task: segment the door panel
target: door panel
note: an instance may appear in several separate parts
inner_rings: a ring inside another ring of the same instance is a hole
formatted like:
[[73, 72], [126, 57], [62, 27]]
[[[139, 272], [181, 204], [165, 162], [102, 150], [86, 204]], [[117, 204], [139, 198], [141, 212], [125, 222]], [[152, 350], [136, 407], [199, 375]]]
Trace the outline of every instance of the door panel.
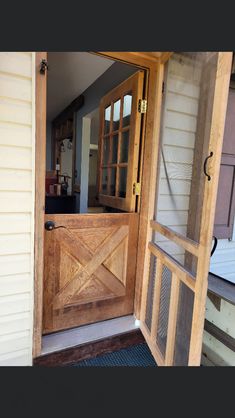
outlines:
[[158, 364], [182, 366], [191, 365], [200, 365], [209, 265], [219, 168], [231, 64], [231, 53], [208, 53], [177, 53], [172, 55], [166, 68], [160, 138], [158, 178], [153, 182], [155, 189], [155, 207], [152, 219], [149, 220], [149, 242], [146, 254], [144, 284], [141, 309], [141, 329]]
[[102, 98], [100, 105], [100, 133], [99, 174], [98, 182], [99, 196], [99, 200], [101, 204], [125, 211], [131, 212], [135, 211], [136, 201], [136, 196], [134, 190], [134, 185], [137, 181], [138, 172], [141, 114], [138, 109], [139, 101], [142, 97], [143, 93], [144, 71], [139, 71], [129, 78]]
[[50, 231], [45, 231], [45, 256], [46, 254], [44, 273], [44, 303], [43, 332], [47, 333], [133, 313], [137, 242], [138, 214], [101, 214], [71, 215], [45, 215], [45, 221], [54, 221], [56, 228]]

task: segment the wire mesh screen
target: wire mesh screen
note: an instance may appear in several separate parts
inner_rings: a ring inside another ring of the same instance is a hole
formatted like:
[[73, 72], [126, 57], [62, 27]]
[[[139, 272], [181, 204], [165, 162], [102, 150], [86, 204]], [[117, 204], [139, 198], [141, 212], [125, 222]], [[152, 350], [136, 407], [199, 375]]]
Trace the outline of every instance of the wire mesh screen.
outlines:
[[152, 317], [153, 301], [154, 295], [154, 291], [156, 276], [157, 259], [152, 253], [150, 257], [149, 280], [148, 285], [147, 302], [146, 305], [145, 322], [149, 330], [150, 331], [151, 331]]
[[173, 365], [178, 366], [187, 366], [188, 362], [190, 343], [192, 322], [192, 318], [194, 302], [194, 295], [193, 291], [189, 288], [181, 281], [180, 288], [179, 299], [177, 321], [175, 342], [174, 361]]
[[162, 273], [161, 293], [160, 296], [160, 304], [159, 317], [157, 329], [157, 343], [163, 355], [165, 356], [166, 344], [167, 336], [168, 320], [169, 312], [170, 296], [171, 288], [172, 272], [165, 266], [163, 266]]

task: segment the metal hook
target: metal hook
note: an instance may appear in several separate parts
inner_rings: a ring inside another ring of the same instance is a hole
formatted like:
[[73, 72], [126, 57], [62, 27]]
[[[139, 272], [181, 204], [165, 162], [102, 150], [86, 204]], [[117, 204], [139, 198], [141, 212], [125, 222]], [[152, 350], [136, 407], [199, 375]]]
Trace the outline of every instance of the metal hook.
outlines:
[[213, 156], [213, 152], [211, 151], [209, 156], [207, 156], [204, 162], [204, 174], [208, 177], [208, 181], [212, 180], [211, 179], [211, 176], [207, 173], [206, 168], [208, 159], [212, 157]]
[[216, 236], [213, 236], [214, 242], [213, 247], [211, 251], [211, 256], [210, 254], [211, 258], [214, 253], [216, 249], [218, 242], [218, 240]]
[[47, 69], [48, 71], [49, 67], [46, 59], [42, 59], [40, 65], [40, 73], [44, 75], [46, 71]]

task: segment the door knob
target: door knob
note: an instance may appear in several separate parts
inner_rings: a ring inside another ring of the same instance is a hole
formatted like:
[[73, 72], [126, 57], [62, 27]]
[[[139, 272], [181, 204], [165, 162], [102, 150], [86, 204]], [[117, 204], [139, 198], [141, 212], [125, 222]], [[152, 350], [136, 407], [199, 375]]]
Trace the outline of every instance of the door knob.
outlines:
[[55, 227], [55, 223], [52, 221], [46, 221], [44, 225], [46, 230], [49, 231], [53, 230]]

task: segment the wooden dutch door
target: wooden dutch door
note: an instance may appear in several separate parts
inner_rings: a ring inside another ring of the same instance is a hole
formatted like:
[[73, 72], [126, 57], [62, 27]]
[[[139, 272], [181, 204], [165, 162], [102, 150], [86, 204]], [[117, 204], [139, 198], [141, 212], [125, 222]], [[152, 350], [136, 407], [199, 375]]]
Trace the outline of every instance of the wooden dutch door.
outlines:
[[139, 152], [141, 116], [139, 109], [139, 101], [142, 97], [144, 71], [139, 71], [109, 93], [101, 100], [100, 109], [99, 170], [97, 185], [99, 202], [107, 208], [111, 208], [111, 213], [45, 215], [45, 222], [52, 221], [54, 226], [52, 230], [45, 230], [44, 296], [43, 328], [46, 333], [125, 315], [133, 313], [138, 229], [139, 216], [136, 212], [136, 193], [135, 189], [138, 178]]

